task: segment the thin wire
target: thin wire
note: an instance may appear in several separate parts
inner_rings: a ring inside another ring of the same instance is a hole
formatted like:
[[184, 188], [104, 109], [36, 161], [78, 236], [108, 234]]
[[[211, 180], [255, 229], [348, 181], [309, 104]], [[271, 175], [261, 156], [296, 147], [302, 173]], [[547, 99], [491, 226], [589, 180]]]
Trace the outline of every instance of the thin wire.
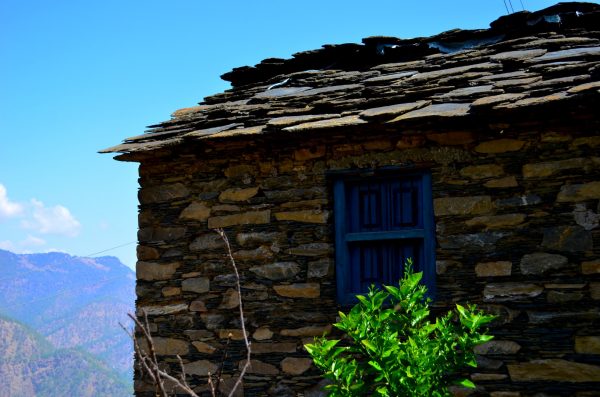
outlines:
[[521, 6], [522, 6], [522, 10], [525, 11], [524, 3], [523, 0], [520, 0]]
[[507, 15], [511, 14], [510, 13], [510, 12], [507, 5], [506, 0], [503, 0], [505, 7]]
[[124, 247], [135, 243], [138, 241], [133, 241], [123, 244], [97, 252], [84, 255], [82, 256], [85, 257], [89, 257], [113, 250], [119, 248]]
[[512, 13], [513, 13], [515, 12], [512, 4], [512, 0], [508, 0], [508, 2], [509, 2]]
[[[135, 243], [138, 241], [134, 241], [123, 244], [117, 246], [93, 253], [85, 255], [78, 257], [90, 257], [94, 255], [98, 255], [98, 254], [114, 250], [115, 249], [127, 246]], [[10, 276], [6, 277], [0, 278], [0, 281], [2, 281], [14, 278], [14, 276]], [[32, 272], [37, 271], [36, 269], [27, 269], [26, 272]]]

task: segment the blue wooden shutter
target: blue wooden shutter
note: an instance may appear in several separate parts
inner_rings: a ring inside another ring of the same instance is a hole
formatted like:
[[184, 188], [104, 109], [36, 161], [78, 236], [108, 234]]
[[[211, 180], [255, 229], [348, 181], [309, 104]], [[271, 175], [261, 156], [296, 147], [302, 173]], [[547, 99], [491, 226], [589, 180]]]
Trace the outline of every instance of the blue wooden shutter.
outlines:
[[[404, 264], [407, 258], [413, 258], [416, 271], [430, 272], [432, 268], [433, 238], [430, 181], [429, 173], [389, 178], [378, 178], [335, 181], [334, 189], [336, 229], [336, 263], [338, 296], [339, 302], [345, 304], [354, 301], [354, 295], [367, 292], [369, 285], [396, 284], [402, 275]], [[432, 283], [433, 277], [428, 275], [425, 282]]]

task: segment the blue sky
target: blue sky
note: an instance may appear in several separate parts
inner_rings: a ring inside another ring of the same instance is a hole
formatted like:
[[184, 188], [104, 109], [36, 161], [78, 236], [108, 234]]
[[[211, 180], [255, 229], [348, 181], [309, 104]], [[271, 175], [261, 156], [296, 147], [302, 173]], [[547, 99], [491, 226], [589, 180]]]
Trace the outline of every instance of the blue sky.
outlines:
[[[504, 0], [411, 1], [353, 1], [223, 0], [212, 2], [200, 0], [143, 1], [3, 0], [0, 4], [0, 247], [17, 252], [63, 251], [76, 255], [88, 255], [111, 249], [103, 254], [117, 255], [128, 266], [134, 267], [137, 220], [137, 164], [113, 161], [110, 155], [97, 154], [98, 150], [117, 144], [124, 138], [142, 133], [146, 126], [167, 119], [174, 110], [194, 105], [204, 97], [229, 87], [219, 76], [237, 66], [252, 65], [267, 57], [288, 57], [295, 52], [312, 49], [328, 43], [359, 42], [365, 36], [384, 35], [406, 38], [431, 35], [453, 28], [471, 29], [488, 27], [489, 22], [506, 13]], [[555, 1], [512, 0], [513, 9], [537, 10], [552, 5]]]

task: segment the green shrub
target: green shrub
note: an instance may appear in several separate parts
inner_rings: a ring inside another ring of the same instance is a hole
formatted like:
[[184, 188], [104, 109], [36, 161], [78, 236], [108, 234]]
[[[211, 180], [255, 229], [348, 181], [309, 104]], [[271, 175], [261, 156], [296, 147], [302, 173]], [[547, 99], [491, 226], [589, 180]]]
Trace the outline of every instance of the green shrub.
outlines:
[[426, 298], [427, 288], [419, 283], [423, 273], [413, 273], [412, 262], [408, 259], [405, 273], [398, 287], [384, 286], [385, 290], [379, 290], [372, 286], [366, 296], [357, 296], [359, 301], [347, 315], [340, 312], [341, 321], [333, 325], [346, 334], [345, 341], [317, 338], [314, 343], [305, 345], [315, 364], [332, 383], [326, 387], [330, 396], [451, 396], [447, 387], [454, 383], [469, 387], [475, 387], [471, 380], [458, 378], [457, 373], [466, 366], [477, 367], [473, 347], [493, 339], [481, 327], [493, 320], [494, 316], [486, 315], [472, 306], [464, 307], [456, 304], [456, 310], [436, 319], [435, 324], [429, 321], [429, 308], [430, 299]]

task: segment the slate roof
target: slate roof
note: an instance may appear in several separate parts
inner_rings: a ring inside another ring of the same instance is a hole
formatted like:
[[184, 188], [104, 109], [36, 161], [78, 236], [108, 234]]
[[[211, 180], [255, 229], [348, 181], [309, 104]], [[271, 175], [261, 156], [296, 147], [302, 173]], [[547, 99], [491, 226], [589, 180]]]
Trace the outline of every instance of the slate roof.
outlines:
[[266, 59], [256, 66], [236, 68], [220, 77], [232, 83], [232, 89], [206, 98], [197, 106], [177, 110], [168, 121], [152, 126], [145, 134], [125, 139], [124, 143], [102, 151], [127, 154], [120, 159], [136, 159], [136, 155], [195, 141], [225, 139], [254, 139], [296, 133], [363, 126], [396, 128], [417, 123], [485, 118], [493, 114], [523, 114], [535, 107], [578, 103], [594, 110], [600, 103], [600, 5], [589, 3], [561, 3], [537, 12], [521, 12], [502, 17], [491, 23], [488, 30], [452, 30], [429, 38], [401, 39], [390, 37], [371, 37], [363, 39], [361, 44], [326, 45], [319, 49], [294, 54], [292, 59]]

